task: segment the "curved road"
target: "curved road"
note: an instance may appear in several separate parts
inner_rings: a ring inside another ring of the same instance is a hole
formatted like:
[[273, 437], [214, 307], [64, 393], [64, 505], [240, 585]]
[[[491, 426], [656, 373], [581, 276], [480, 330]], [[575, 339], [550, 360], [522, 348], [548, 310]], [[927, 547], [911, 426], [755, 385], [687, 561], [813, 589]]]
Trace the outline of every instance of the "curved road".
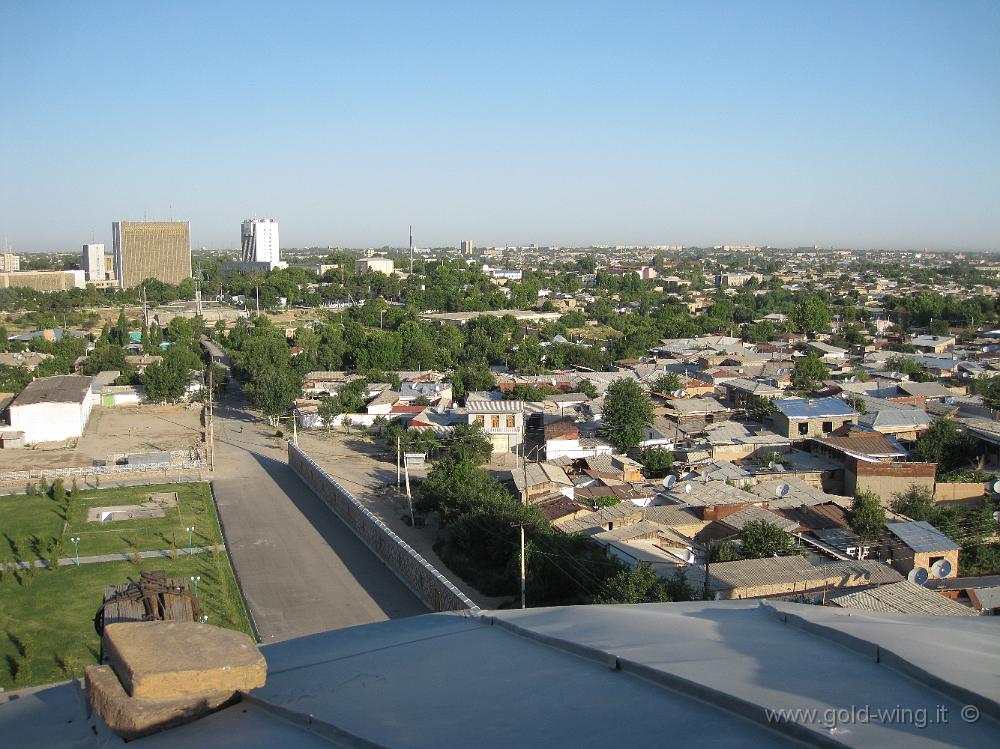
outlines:
[[[215, 408], [215, 471], [212, 481], [228, 549], [263, 644], [328, 630], [424, 613], [428, 610], [287, 466], [287, 444], [268, 435], [273, 432], [260, 423], [239, 391], [232, 393]], [[205, 343], [214, 357], [224, 357], [221, 348]]]

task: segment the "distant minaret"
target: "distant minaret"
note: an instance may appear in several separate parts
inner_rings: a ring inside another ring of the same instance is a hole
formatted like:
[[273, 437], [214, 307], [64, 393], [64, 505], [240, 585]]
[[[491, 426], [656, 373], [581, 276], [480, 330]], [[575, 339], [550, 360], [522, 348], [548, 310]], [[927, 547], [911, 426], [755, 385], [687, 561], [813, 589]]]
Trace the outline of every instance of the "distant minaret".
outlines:
[[413, 261], [414, 249], [413, 240], [412, 225], [409, 225], [409, 242], [410, 262], [410, 266], [409, 271], [412, 275], [413, 271]]

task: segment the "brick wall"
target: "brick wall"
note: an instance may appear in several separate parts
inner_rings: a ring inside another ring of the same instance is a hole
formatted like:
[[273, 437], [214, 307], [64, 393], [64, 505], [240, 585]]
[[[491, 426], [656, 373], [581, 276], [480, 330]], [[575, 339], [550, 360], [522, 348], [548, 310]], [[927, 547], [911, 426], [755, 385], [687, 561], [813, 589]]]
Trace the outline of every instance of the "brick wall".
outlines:
[[891, 501], [894, 493], [902, 493], [908, 490], [911, 485], [925, 487], [933, 494], [935, 487], [936, 463], [903, 462], [895, 463], [870, 463], [852, 458], [845, 467], [845, 492], [849, 495], [855, 495], [862, 491], [872, 492], [886, 502]]
[[479, 607], [354, 497], [296, 445], [288, 443], [288, 465], [400, 579], [419, 598], [433, 611], [464, 610], [479, 614]]

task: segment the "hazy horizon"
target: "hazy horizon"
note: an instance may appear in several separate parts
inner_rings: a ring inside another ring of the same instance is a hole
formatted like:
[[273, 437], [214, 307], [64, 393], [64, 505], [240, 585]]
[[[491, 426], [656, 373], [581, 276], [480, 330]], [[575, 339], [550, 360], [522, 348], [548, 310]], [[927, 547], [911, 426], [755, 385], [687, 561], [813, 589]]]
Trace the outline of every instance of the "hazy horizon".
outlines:
[[0, 122], [0, 238], [16, 252], [73, 251], [91, 240], [110, 245], [113, 220], [169, 217], [192, 221], [192, 247], [237, 247], [240, 221], [252, 214], [278, 218], [283, 247], [405, 247], [410, 223], [418, 246], [493, 245], [756, 245], [967, 251], [1000, 250], [1000, 4], [992, 2], [811, 5], [776, 1], [757, 4], [597, 3], [506, 4], [492, 9], [461, 4], [356, 6], [319, 3], [174, 3], [157, 7], [100, 3], [11, 4], [0, 10], [0, 76], [5, 116]]

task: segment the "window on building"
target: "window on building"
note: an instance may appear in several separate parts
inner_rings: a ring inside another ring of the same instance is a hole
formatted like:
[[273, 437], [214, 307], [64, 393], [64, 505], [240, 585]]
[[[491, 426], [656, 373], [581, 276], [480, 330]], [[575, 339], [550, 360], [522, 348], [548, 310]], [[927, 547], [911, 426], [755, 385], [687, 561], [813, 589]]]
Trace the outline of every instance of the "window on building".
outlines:
[[824, 421], [822, 426], [822, 430], [824, 433], [833, 432], [833, 421]]
[[515, 415], [508, 415], [506, 421], [506, 425], [509, 430], [515, 428]]
[[801, 422], [798, 426], [798, 431], [799, 435], [806, 435], [808, 432], [808, 428], [809, 426], [807, 422]]
[[499, 415], [493, 415], [491, 418], [491, 427], [494, 429], [498, 429], [500, 426], [500, 419]]

